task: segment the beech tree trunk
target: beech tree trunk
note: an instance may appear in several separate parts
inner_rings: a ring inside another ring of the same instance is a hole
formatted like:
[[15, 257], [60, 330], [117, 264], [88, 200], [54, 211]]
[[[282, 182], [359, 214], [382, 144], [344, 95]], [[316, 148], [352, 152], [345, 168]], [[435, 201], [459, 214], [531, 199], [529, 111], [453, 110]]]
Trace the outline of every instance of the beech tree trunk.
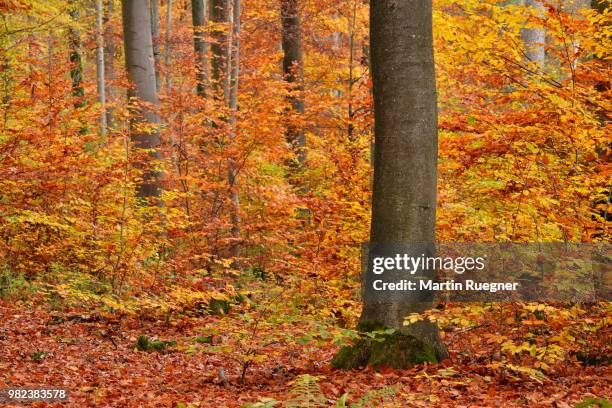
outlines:
[[[525, 50], [527, 60], [536, 63], [540, 69], [544, 68], [545, 62], [545, 51], [546, 33], [543, 28], [526, 28], [521, 31], [521, 35]], [[544, 13], [544, 6], [542, 2], [538, 0], [522, 0], [523, 4], [527, 7], [533, 8], [536, 14], [542, 16]]]
[[[584, 20], [581, 14], [582, 11], [587, 10], [591, 8], [592, 4], [591, 0], [565, 0], [566, 3], [565, 6], [567, 8], [573, 19], [580, 20]], [[578, 41], [572, 37], [572, 52], [575, 53], [579, 52], [580, 45]], [[573, 69], [575, 69], [577, 61], [574, 61]]]
[[102, 0], [96, 0], [95, 4], [96, 8], [96, 22], [97, 27], [96, 38], [97, 42], [96, 55], [97, 84], [98, 98], [100, 105], [100, 135], [105, 137], [107, 128], [106, 103], [105, 74], [104, 43], [103, 18], [103, 7]]
[[[302, 94], [304, 89], [303, 84], [303, 62], [301, 38], [301, 25], [299, 11], [299, 0], [281, 0], [282, 37], [283, 61], [283, 71], [285, 79], [289, 85], [290, 89], [290, 94], [289, 98], [292, 110], [296, 113], [303, 114], [305, 110], [305, 106]], [[286, 133], [286, 139], [293, 147], [296, 154], [298, 171], [303, 169], [306, 163], [306, 137], [304, 131], [293, 124], [288, 123]]]
[[[370, 32], [375, 121], [374, 177], [370, 242], [381, 244], [406, 243], [427, 243], [434, 247], [437, 192], [437, 109], [432, 30], [432, 0], [370, 0]], [[415, 298], [387, 303], [375, 303], [364, 299], [358, 330], [365, 331], [392, 328], [397, 331], [380, 342], [364, 340], [340, 351], [332, 363], [337, 367], [353, 368], [369, 364], [396, 367], [408, 367], [422, 361], [437, 361], [447, 356], [436, 325], [422, 322], [408, 326], [403, 325], [405, 317], [411, 313], [423, 311], [432, 305], [419, 301]]]
[[[214, 97], [222, 101], [233, 110], [233, 114], [229, 121], [229, 137], [232, 141], [236, 134], [236, 119], [239, 63], [240, 5], [240, 0], [234, 0], [230, 5], [230, 0], [211, 0], [211, 20], [216, 26], [212, 33], [214, 41], [211, 46], [212, 89]], [[230, 247], [230, 256], [235, 257], [239, 256], [240, 251], [239, 238], [240, 234], [239, 221], [239, 201], [236, 189], [236, 171], [234, 158], [230, 157], [228, 163], [228, 183], [230, 187], [230, 200], [231, 204], [230, 211], [231, 232], [233, 241]], [[233, 13], [230, 15], [230, 8]]]
[[206, 36], [207, 0], [192, 0], [192, 23], [194, 27], [194, 42], [195, 62], [197, 89], [197, 94], [202, 97], [206, 97], [208, 85], [208, 44], [205, 37]]
[[139, 198], [153, 201], [153, 204], [161, 205], [160, 197], [161, 195], [160, 172], [153, 169], [152, 162], [161, 159], [159, 131], [155, 125], [159, 123], [158, 109], [159, 103], [156, 87], [156, 80], [151, 29], [151, 16], [149, 8], [149, 0], [122, 0], [122, 6], [125, 58], [126, 69], [131, 86], [128, 92], [132, 114], [130, 121], [130, 129], [131, 139], [136, 148], [149, 150], [148, 163], [144, 163], [144, 172], [142, 181], [138, 184], [138, 194]]
[[[172, 22], [172, 0], [167, 0], [166, 26], [165, 41], [164, 59], [165, 79], [166, 92], [170, 91], [172, 81], [171, 72], [171, 60], [170, 56], [171, 52], [171, 44]], [[159, 72], [156, 77], [159, 79]], [[159, 83], [158, 85], [158, 92], [159, 90]]]
[[355, 52], [355, 38], [356, 22], [357, 4], [355, 1], [352, 6], [352, 11], [348, 26], [349, 40], [349, 68], [348, 91], [348, 120], [347, 133], [349, 141], [354, 141], [354, 111], [352, 102], [353, 98], [353, 87], [355, 83], [354, 74]]
[[[70, 75], [72, 82], [72, 95], [76, 98], [74, 105], [76, 108], [83, 107], [83, 102], [84, 90], [82, 82], [83, 82], [83, 72], [82, 57], [80, 33], [73, 27], [69, 27], [68, 33], [70, 48], [70, 52], [69, 59], [71, 64]], [[71, 17], [74, 22], [78, 22], [80, 15], [78, 5], [72, 0], [68, 3], [70, 8], [69, 12]]]
[[153, 49], [153, 53], [155, 64], [156, 86], [157, 93], [159, 92], [161, 87], [160, 68], [161, 55], [160, 44], [159, 7], [159, 0], [150, 0], [151, 29]]
[[[237, 118], [238, 102], [237, 104], [240, 66], [240, 51], [241, 11], [241, 0], [233, 0], [232, 11], [232, 42], [230, 64], [230, 82], [229, 107], [232, 113], [230, 128], [230, 140], [235, 140], [237, 129]], [[240, 207], [239, 197], [236, 188], [237, 177], [236, 160], [232, 157], [229, 162], [228, 169], [228, 180], [230, 188], [230, 194], [231, 206], [230, 219], [232, 226], [231, 233], [234, 241], [230, 249], [231, 256], [235, 258], [240, 255], [240, 217], [239, 213]]]
[[229, 0], [210, 0], [211, 10], [210, 9], [211, 20], [216, 26], [211, 34], [214, 40], [211, 46], [212, 87], [216, 98], [219, 98], [229, 102], [229, 78], [228, 74], [229, 64], [229, 52], [228, 35], [229, 13], [230, 9], [229, 4]]
[[[232, 33], [231, 37], [232, 41], [231, 48], [230, 64], [229, 99], [229, 106], [235, 113], [238, 108], [237, 100], [238, 94], [239, 77], [240, 67], [240, 43], [241, 21], [240, 22], [241, 14], [241, 0], [233, 0], [232, 9]], [[232, 121], [235, 122], [235, 114]]]
[[107, 104], [106, 111], [106, 120], [108, 127], [112, 128], [116, 126], [116, 117], [115, 119], [112, 105], [115, 100], [115, 92], [114, 88], [115, 72], [114, 66], [115, 52], [115, 42], [114, 33], [111, 22], [114, 11], [114, 0], [107, 0], [103, 18], [104, 32], [104, 60], [105, 82], [105, 92]]

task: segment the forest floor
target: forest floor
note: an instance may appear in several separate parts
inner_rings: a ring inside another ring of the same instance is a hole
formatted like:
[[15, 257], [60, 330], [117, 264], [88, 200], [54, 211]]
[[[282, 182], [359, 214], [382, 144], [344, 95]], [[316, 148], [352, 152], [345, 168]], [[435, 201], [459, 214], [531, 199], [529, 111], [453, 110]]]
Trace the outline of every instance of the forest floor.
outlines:
[[[50, 406], [193, 407], [238, 407], [267, 398], [285, 400], [297, 376], [304, 374], [320, 377], [320, 388], [332, 407], [347, 392], [349, 404], [369, 391], [395, 387], [395, 395], [377, 406], [420, 407], [430, 406], [449, 407], [573, 407], [584, 399], [612, 396], [612, 369], [607, 365], [562, 364], [539, 378], [528, 371], [494, 364], [499, 357], [495, 344], [489, 347], [478, 327], [468, 332], [442, 333], [452, 358], [441, 364], [420, 365], [409, 370], [378, 370], [341, 371], [330, 368], [330, 360], [339, 347], [331, 345], [289, 345], [278, 342], [268, 343], [263, 353], [273, 358], [251, 359], [240, 356], [239, 347], [223, 349], [223, 335], [201, 338], [202, 328], [227, 325], [233, 315], [186, 317], [164, 321], [70, 312], [61, 314], [41, 310], [23, 311], [0, 303], [0, 386], [53, 386], [69, 389], [69, 402]], [[134, 345], [142, 334], [153, 338], [177, 341], [163, 351], [138, 351]], [[242, 382], [242, 364], [251, 360]]]

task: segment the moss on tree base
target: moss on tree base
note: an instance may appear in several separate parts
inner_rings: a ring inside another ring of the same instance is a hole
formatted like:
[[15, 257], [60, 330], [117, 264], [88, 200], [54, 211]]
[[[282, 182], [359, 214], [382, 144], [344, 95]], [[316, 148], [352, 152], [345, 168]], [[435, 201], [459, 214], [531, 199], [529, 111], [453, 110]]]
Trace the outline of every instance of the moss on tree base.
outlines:
[[411, 335], [395, 331], [394, 333], [377, 335], [375, 338], [363, 337], [357, 340], [351, 345], [343, 347], [336, 355], [331, 363], [334, 368], [343, 369], [353, 369], [362, 368], [368, 365], [378, 368], [382, 366], [393, 368], [410, 368], [417, 364], [426, 362], [437, 363], [439, 359], [435, 348]]

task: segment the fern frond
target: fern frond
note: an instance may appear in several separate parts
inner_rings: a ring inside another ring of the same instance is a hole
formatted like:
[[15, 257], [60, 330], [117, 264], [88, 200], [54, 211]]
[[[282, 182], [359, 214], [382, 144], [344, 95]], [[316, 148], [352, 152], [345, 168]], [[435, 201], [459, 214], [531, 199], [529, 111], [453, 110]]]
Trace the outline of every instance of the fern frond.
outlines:
[[312, 376], [308, 374], [304, 374], [297, 377], [292, 383], [292, 387], [289, 393], [289, 399], [283, 404], [284, 408], [316, 408], [325, 407], [328, 405], [328, 401], [323, 394], [318, 383], [323, 377], [321, 376]]

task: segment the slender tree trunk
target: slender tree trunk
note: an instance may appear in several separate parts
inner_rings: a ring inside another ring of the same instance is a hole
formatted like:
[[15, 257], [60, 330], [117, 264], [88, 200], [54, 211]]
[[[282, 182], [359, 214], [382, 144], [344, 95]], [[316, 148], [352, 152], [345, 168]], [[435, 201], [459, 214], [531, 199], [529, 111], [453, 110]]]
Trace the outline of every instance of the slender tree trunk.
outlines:
[[[237, 131], [237, 117], [238, 103], [237, 104], [240, 65], [240, 46], [241, 16], [241, 0], [233, 0], [232, 15], [232, 43], [230, 63], [230, 84], [229, 107], [231, 111], [230, 138], [231, 142], [235, 139]], [[237, 173], [235, 158], [231, 157], [229, 161], [228, 170], [228, 179], [230, 187], [230, 198], [232, 205], [230, 216], [232, 227], [231, 231], [234, 242], [231, 247], [231, 256], [235, 258], [240, 255], [240, 217], [239, 213], [240, 207], [238, 192], [236, 191]]]
[[[305, 110], [305, 106], [303, 98], [303, 61], [301, 39], [301, 25], [299, 13], [299, 4], [298, 0], [281, 0], [282, 38], [282, 47], [284, 55], [283, 60], [283, 71], [285, 78], [290, 88], [290, 94], [289, 98], [292, 110], [298, 114], [303, 114]], [[290, 122], [287, 126], [286, 137], [287, 141], [292, 145], [296, 153], [298, 170], [302, 170], [305, 166], [307, 157], [306, 152], [306, 137], [304, 131]]]
[[[521, 31], [521, 36], [525, 49], [525, 53], [527, 60], [536, 63], [540, 69], [544, 68], [545, 62], [545, 51], [546, 33], [544, 29], [539, 27], [537, 28], [526, 28]], [[544, 6], [541, 0], [522, 0], [522, 4], [529, 8], [533, 8], [536, 15], [543, 16], [544, 12]]]
[[[342, 50], [342, 33], [338, 31], [332, 32], [331, 39], [332, 44], [331, 46], [332, 54], [335, 58], [339, 58], [341, 54]], [[338, 87], [333, 87], [330, 91], [331, 94], [337, 98], [342, 97], [343, 91]], [[338, 13], [334, 12], [331, 17], [334, 21], [340, 19]], [[343, 80], [342, 75], [338, 75], [338, 81], [340, 82]]]
[[592, 4], [592, 0], [569, 0], [571, 3], [571, 7], [572, 13], [576, 13], [580, 11], [581, 10], [587, 10], [591, 8]]
[[[122, 0], [122, 7], [126, 71], [132, 87], [128, 91], [132, 113], [130, 120], [130, 127], [131, 139], [136, 148], [149, 150], [148, 163], [146, 163], [142, 181], [138, 184], [138, 196], [142, 199], [151, 199], [154, 204], [161, 205], [161, 173], [151, 168], [155, 165], [154, 161], [161, 160], [159, 129], [155, 128], [159, 121], [159, 117], [157, 111], [159, 104], [156, 88], [156, 81], [151, 30], [151, 16], [149, 8], [149, 0]], [[153, 125], [151, 129], [146, 129], [147, 125]]]
[[[2, 127], [5, 132], [9, 119], [9, 115], [12, 105], [11, 101], [14, 94], [14, 79], [13, 79], [9, 55], [3, 52], [0, 56], [0, 75], [2, 83], [1, 101], [2, 103]], [[31, 61], [33, 61], [32, 54], [34, 39], [34, 34], [30, 33], [27, 38], [28, 44], [28, 52]], [[5, 50], [9, 43], [7, 36], [3, 36], [0, 40], [0, 48]], [[32, 64], [28, 64], [27, 71], [28, 78], [32, 76]], [[32, 85], [30, 88], [30, 98], [34, 100], [35, 93], [35, 89]]]
[[116, 100], [114, 87], [115, 73], [114, 65], [115, 55], [115, 40], [114, 33], [111, 22], [114, 14], [114, 0], [107, 0], [103, 23], [104, 27], [104, 58], [105, 84], [105, 92], [107, 104], [106, 111], [106, 120], [108, 127], [112, 129], [116, 126], [116, 119], [114, 115], [114, 111], [112, 105]]
[[153, 53], [155, 64], [156, 86], [157, 92], [161, 91], [160, 90], [161, 84], [160, 69], [161, 53], [160, 46], [159, 5], [159, 0], [150, 0], [151, 29], [152, 38], [153, 46]]
[[211, 45], [211, 53], [212, 85], [215, 97], [229, 102], [229, 79], [228, 74], [229, 52], [228, 41], [229, 37], [228, 32], [229, 14], [230, 8], [227, 0], [210, 0], [211, 9], [210, 12], [211, 16], [211, 20], [216, 26], [211, 34], [214, 41]]
[[[239, 45], [238, 41], [240, 30], [240, 2], [233, 0], [233, 10], [230, 16], [231, 9], [229, 0], [211, 0], [211, 21], [216, 25], [212, 33], [214, 41], [211, 45], [211, 74], [213, 96], [234, 110], [230, 122], [229, 132], [230, 140], [236, 136], [236, 119], [239, 64]], [[230, 255], [234, 257], [239, 256], [240, 249], [239, 242], [240, 231], [239, 226], [239, 204], [238, 195], [235, 188], [236, 182], [236, 170], [234, 158], [230, 156], [228, 164], [228, 182], [230, 186], [230, 199], [231, 203], [230, 214], [230, 221], [232, 225], [232, 243], [230, 247]], [[229, 21], [233, 22], [229, 28]]]
[[240, 43], [241, 21], [240, 22], [241, 14], [241, 0], [233, 0], [232, 11], [232, 39], [231, 56], [230, 60], [231, 64], [230, 69], [230, 88], [229, 105], [232, 110], [237, 110], [237, 100], [239, 80], [240, 64]]
[[[421, 243], [434, 248], [437, 184], [437, 112], [432, 29], [432, 0], [371, 0], [370, 20], [371, 57], [375, 113], [375, 139], [374, 178], [370, 242], [380, 244]], [[447, 356], [436, 325], [423, 323], [404, 326], [404, 318], [411, 313], [423, 311], [432, 305], [420, 300], [416, 292], [413, 298], [409, 297], [399, 301], [374, 302], [365, 297], [359, 327], [363, 332], [383, 328], [395, 328], [397, 333], [386, 337], [382, 343], [363, 340], [352, 347], [342, 349], [332, 363], [338, 367], [351, 368], [369, 364], [377, 364], [395, 367], [408, 367], [424, 359], [436, 361]]]
[[[71, 65], [70, 74], [72, 82], [72, 94], [75, 98], [74, 106], [77, 108], [83, 107], [84, 103], [83, 99], [84, 95], [83, 80], [83, 71], [81, 45], [80, 33], [73, 27], [70, 27], [68, 32], [70, 47], [70, 55], [69, 57]], [[69, 12], [71, 17], [74, 22], [78, 22], [80, 17], [78, 6], [71, 0], [69, 3], [70, 10]]]
[[[591, 8], [591, 0], [565, 0], [569, 2], [568, 7], [570, 13], [574, 19], [578, 20], [582, 20], [581, 11], [583, 10], [587, 10]], [[572, 39], [572, 54], [574, 59], [572, 63], [572, 70], [574, 73], [577, 67], [578, 58], [574, 57], [579, 53], [580, 45], [577, 39]]]
[[167, 3], [166, 24], [165, 43], [164, 62], [166, 86], [166, 92], [169, 92], [171, 87], [172, 82], [171, 77], [171, 60], [170, 56], [171, 50], [171, 44], [172, 22], [172, 8], [173, 2], [172, 0], [168, 0]]
[[192, 23], [194, 27], [194, 42], [195, 62], [197, 89], [197, 94], [202, 97], [206, 97], [208, 86], [208, 77], [209, 73], [208, 68], [208, 45], [206, 39], [207, 0], [192, 0]]
[[348, 123], [347, 132], [349, 141], [354, 141], [354, 113], [352, 99], [353, 101], [354, 72], [355, 53], [354, 52], [355, 41], [356, 19], [357, 5], [356, 1], [353, 1], [351, 17], [350, 17], [348, 30], [349, 32], [349, 69], [348, 92]]
[[97, 61], [96, 65], [97, 73], [97, 85], [98, 97], [100, 105], [100, 133], [103, 138], [106, 134], [107, 126], [106, 105], [105, 74], [104, 43], [103, 14], [103, 7], [102, 0], [96, 0], [95, 7], [96, 5], [96, 17], [97, 27], [96, 38], [97, 42], [96, 57]]
[[[360, 62], [362, 66], [368, 67], [368, 70], [370, 70], [370, 49], [369, 38], [366, 38], [362, 44], [361, 49], [361, 58]], [[363, 4], [368, 4], [370, 0], [362, 0]]]

